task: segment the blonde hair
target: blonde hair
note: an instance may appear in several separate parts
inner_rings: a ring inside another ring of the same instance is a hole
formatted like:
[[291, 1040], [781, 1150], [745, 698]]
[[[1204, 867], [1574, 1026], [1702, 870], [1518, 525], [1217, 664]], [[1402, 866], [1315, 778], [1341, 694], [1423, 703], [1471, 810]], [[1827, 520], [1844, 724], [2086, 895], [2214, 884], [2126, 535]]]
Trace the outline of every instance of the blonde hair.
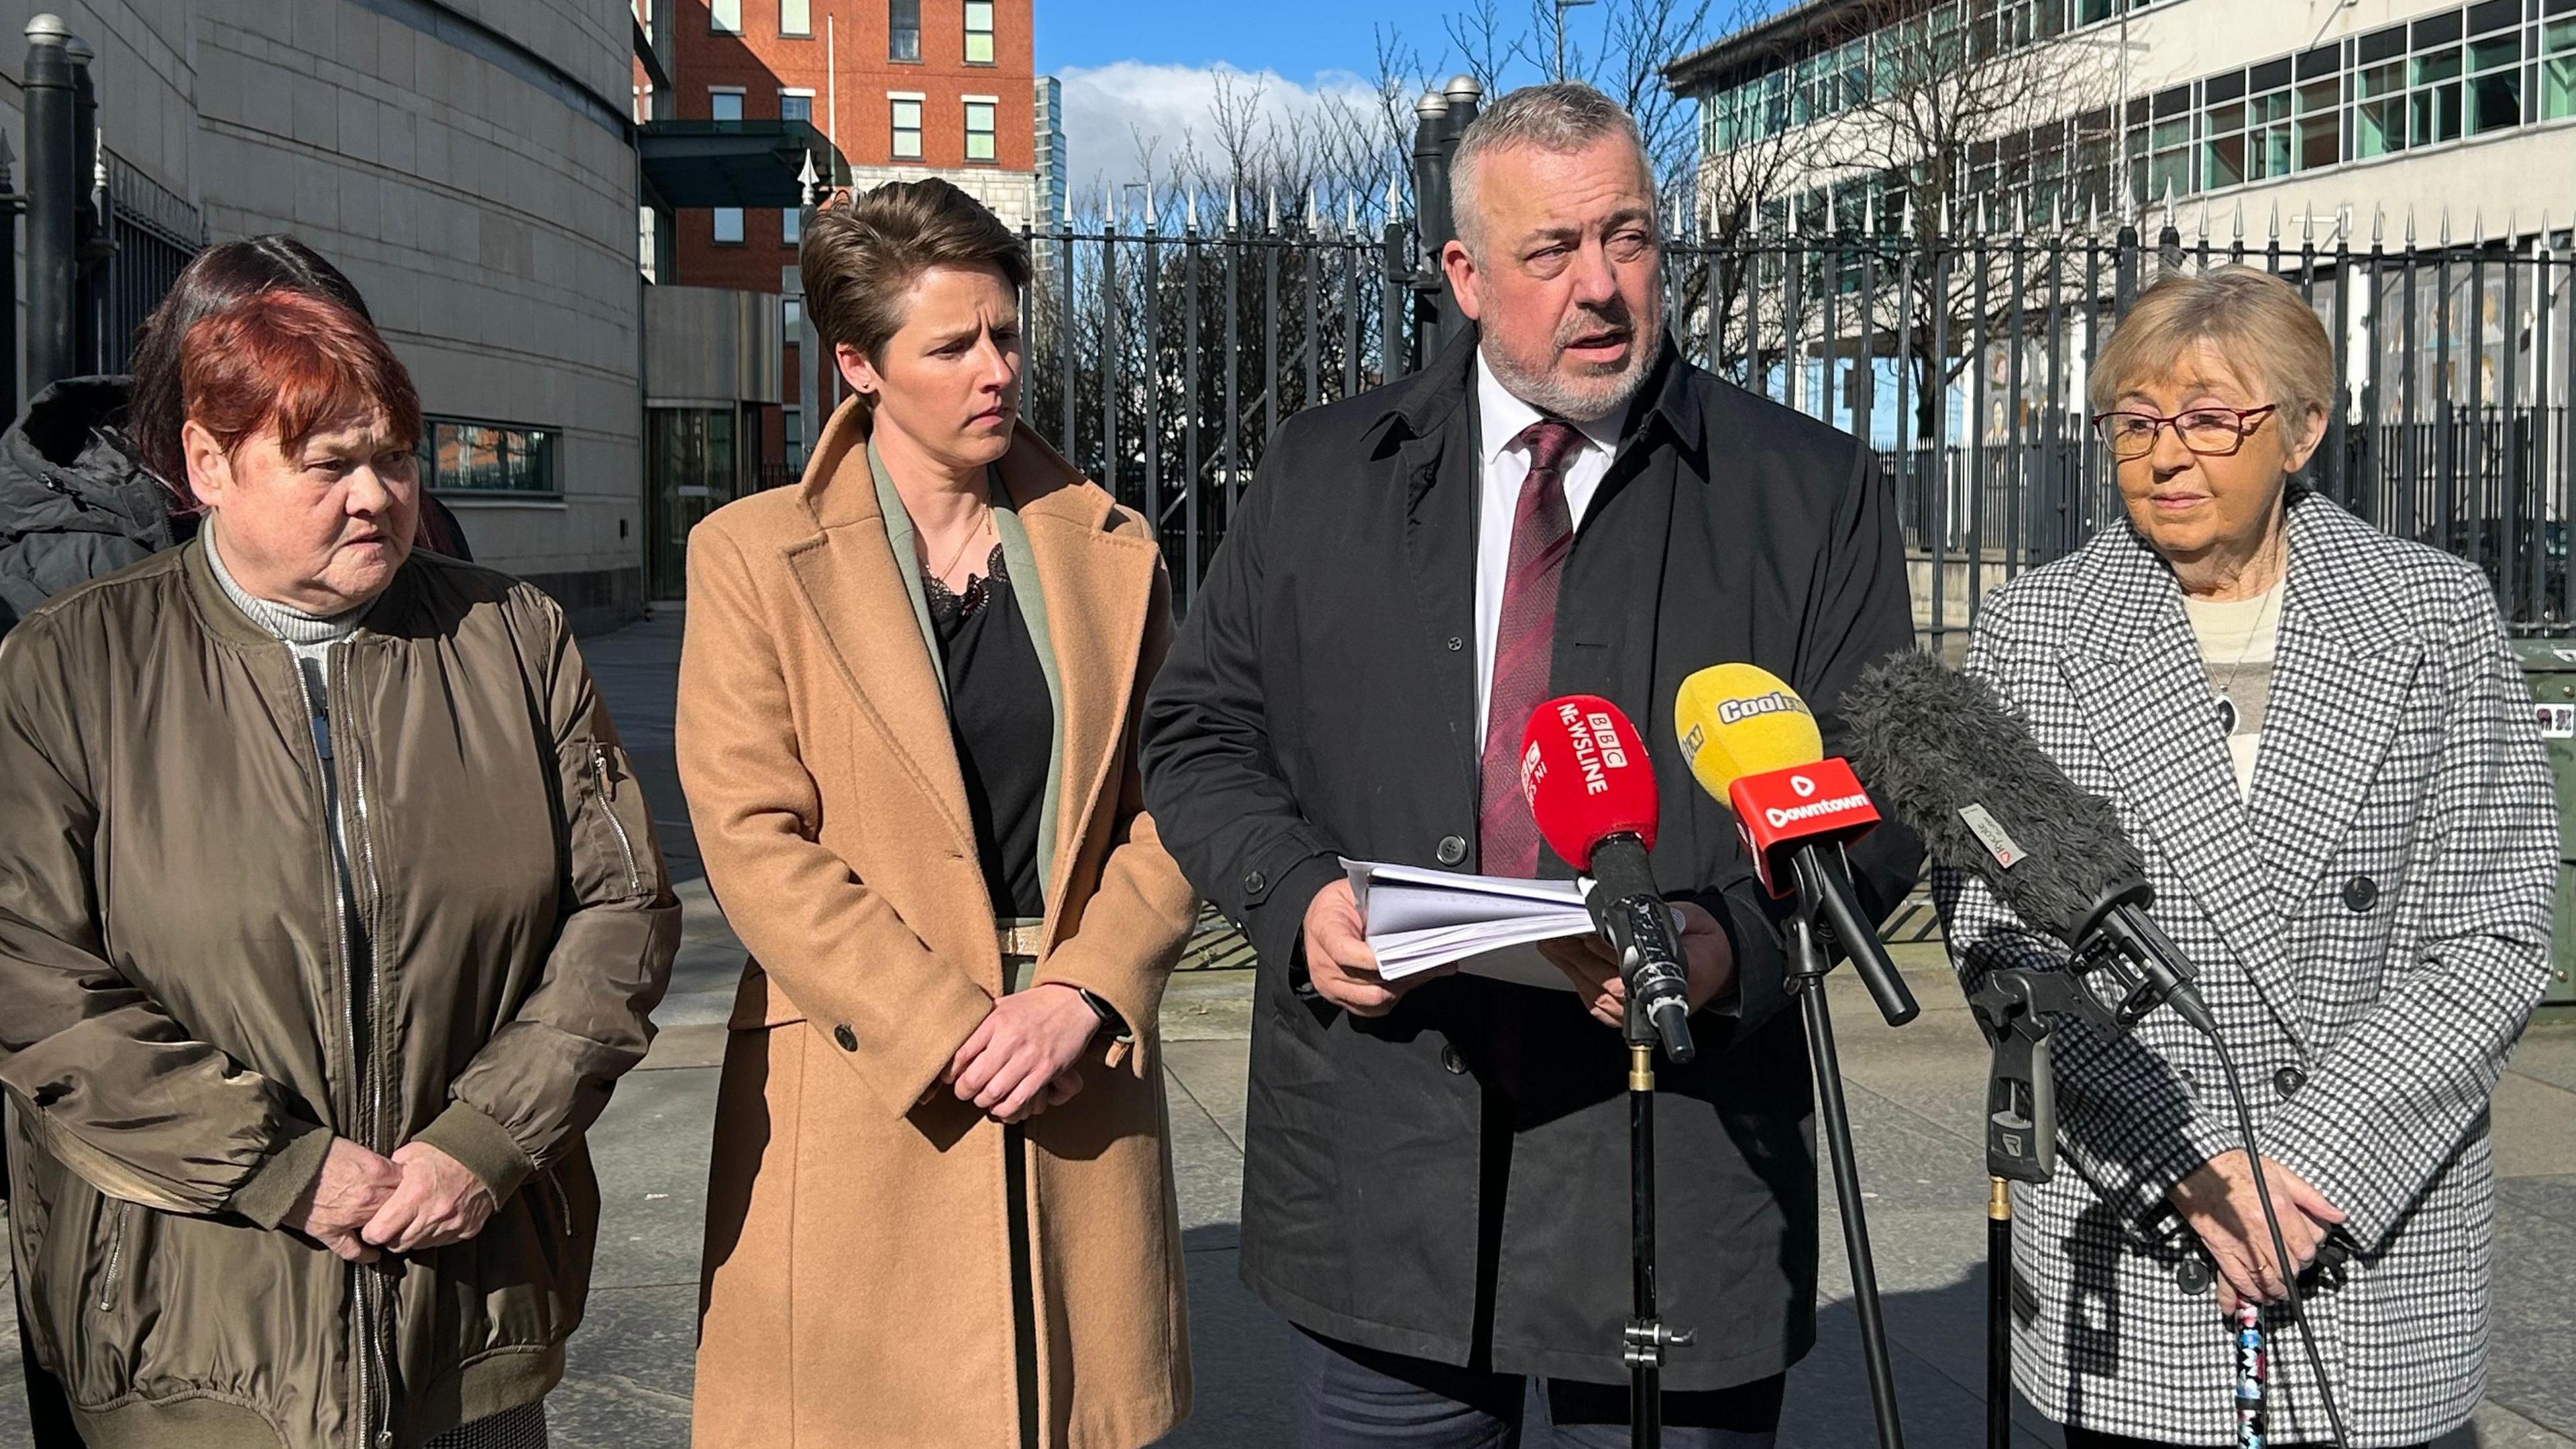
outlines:
[[2331, 412], [2336, 395], [2332, 341], [2315, 311], [2291, 285], [2261, 268], [2231, 266], [2196, 275], [2170, 275], [2146, 289], [2119, 323], [2093, 366], [2088, 388], [2090, 407], [2096, 413], [2114, 410], [2120, 397], [2181, 365], [2193, 351], [2206, 347], [2261, 396], [2257, 405], [2276, 405], [2290, 436], [2304, 436], [2311, 415]]

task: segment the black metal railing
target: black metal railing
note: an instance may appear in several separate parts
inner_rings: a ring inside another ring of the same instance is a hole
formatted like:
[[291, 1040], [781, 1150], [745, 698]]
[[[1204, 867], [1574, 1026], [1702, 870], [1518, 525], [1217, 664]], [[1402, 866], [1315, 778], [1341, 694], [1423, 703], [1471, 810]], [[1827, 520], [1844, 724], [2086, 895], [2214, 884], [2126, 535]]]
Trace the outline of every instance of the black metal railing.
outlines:
[[[2186, 239], [2168, 215], [2156, 229], [1925, 238], [1889, 230], [1709, 241], [1682, 235], [1664, 248], [1667, 321], [1689, 358], [1725, 378], [1861, 437], [1877, 452], [1915, 565], [1918, 621], [1932, 646], [1972, 623], [1984, 594], [2013, 574], [2067, 554], [2121, 515], [2108, 459], [2086, 429], [2091, 363], [2135, 295], [2166, 273], [2244, 264], [2283, 275], [2311, 302], [2333, 343], [2336, 395], [2310, 484], [2380, 526], [2472, 559], [2487, 573], [2517, 628], [2556, 632], [2576, 620], [2566, 529], [2576, 510], [2576, 412], [2567, 404], [2576, 358], [2576, 260], [2567, 234], [2429, 245], [2362, 243], [2322, 217], [2292, 239]], [[1403, 225], [1379, 231], [1309, 222], [1173, 232], [1062, 229], [1034, 232], [1028, 415], [1076, 464], [1156, 520], [1185, 604], [1278, 424], [1302, 408], [1348, 396], [1411, 370], [1421, 349], [1428, 282]]]

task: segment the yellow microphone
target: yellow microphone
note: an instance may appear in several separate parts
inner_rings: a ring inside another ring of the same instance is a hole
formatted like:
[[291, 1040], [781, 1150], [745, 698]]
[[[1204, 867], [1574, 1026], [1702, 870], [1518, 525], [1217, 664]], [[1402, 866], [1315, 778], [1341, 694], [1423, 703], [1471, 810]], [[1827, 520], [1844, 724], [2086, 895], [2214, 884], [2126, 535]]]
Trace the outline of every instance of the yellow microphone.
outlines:
[[1843, 845], [1875, 827], [1881, 816], [1846, 760], [1826, 757], [1819, 728], [1808, 705], [1778, 677], [1750, 664], [1730, 663], [1705, 668], [1685, 679], [1676, 697], [1675, 732], [1698, 784], [1732, 811], [1760, 882], [1775, 895], [1798, 894], [1802, 913], [1828, 924], [1891, 1026], [1910, 1020], [1919, 1011], [1876, 935], [1876, 920], [1859, 905], [1844, 854]]
[[1677, 694], [1675, 717], [1677, 734], [1695, 778], [1710, 795], [1724, 802], [1738, 779], [1820, 761], [1824, 755], [1819, 727], [1804, 701], [1780, 679], [1760, 667], [1744, 663], [1726, 663], [1704, 668], [1685, 679]]

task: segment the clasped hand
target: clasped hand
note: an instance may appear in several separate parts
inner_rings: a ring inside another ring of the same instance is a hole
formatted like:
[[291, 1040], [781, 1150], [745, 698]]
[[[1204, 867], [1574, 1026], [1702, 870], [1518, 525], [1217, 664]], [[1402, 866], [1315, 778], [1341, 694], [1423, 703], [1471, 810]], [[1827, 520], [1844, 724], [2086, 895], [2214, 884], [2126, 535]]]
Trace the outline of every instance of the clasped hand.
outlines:
[[1078, 989], [1061, 983], [1047, 983], [1001, 997], [960, 1047], [941, 1077], [960, 1099], [998, 1121], [1013, 1125], [1070, 1100], [1084, 1085], [1075, 1064], [1097, 1033], [1102, 1020]]
[[2287, 1298], [2288, 1282], [2311, 1263], [2330, 1229], [2346, 1216], [2296, 1173], [2274, 1160], [2264, 1159], [2263, 1166], [2284, 1244], [2295, 1263], [2285, 1275], [2266, 1225], [2247, 1154], [2234, 1149], [2213, 1158], [2174, 1186], [2168, 1198], [2205, 1245], [2218, 1273], [2216, 1290], [2221, 1311], [2232, 1316], [2243, 1302], [2267, 1303]]
[[470, 1240], [482, 1230], [498, 1206], [486, 1185], [469, 1169], [440, 1149], [415, 1140], [385, 1157], [347, 1138], [334, 1138], [318, 1174], [283, 1223], [319, 1241], [344, 1260], [370, 1263], [383, 1252], [405, 1253], [428, 1250]]

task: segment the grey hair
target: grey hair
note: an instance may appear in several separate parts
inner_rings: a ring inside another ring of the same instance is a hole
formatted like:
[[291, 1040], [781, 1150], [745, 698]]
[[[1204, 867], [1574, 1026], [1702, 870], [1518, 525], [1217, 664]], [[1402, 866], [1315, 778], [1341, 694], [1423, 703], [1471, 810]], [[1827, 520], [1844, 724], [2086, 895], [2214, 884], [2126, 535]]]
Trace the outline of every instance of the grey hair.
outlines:
[[1566, 81], [1525, 87], [1505, 94], [1468, 125], [1457, 146], [1451, 166], [1452, 212], [1458, 236], [1471, 255], [1481, 255], [1484, 239], [1477, 177], [1486, 153], [1523, 147], [1559, 155], [1580, 151], [1609, 136], [1623, 137], [1634, 148], [1642, 167], [1647, 159], [1642, 135], [1633, 117], [1615, 101], [1591, 85]]

